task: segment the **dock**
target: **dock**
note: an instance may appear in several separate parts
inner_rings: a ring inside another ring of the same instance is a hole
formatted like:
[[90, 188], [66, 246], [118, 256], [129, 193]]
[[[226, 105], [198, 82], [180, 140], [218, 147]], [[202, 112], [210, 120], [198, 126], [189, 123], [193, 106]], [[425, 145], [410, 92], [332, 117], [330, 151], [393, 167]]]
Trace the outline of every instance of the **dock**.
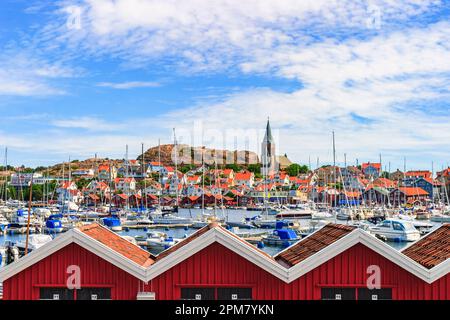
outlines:
[[133, 225], [127, 226], [129, 225], [124, 225], [122, 226], [124, 230], [128, 228], [129, 230], [133, 230], [152, 229], [159, 229], [178, 228], [189, 228], [193, 226], [193, 224], [152, 224], [148, 225]]

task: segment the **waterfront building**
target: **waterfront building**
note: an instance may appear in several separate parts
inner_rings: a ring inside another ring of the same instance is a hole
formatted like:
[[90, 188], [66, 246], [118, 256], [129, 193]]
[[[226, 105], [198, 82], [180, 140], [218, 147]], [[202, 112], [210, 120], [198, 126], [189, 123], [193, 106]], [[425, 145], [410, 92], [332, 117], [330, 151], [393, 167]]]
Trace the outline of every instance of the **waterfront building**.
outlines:
[[[0, 270], [0, 280], [3, 284], [3, 300], [133, 300], [151, 297], [158, 300], [389, 300], [450, 300], [449, 250], [450, 225], [446, 224], [402, 251], [398, 251], [365, 231], [352, 226], [329, 224], [275, 256], [269, 255], [227, 230], [214, 223], [203, 228], [159, 255], [153, 255], [128, 241], [104, 227], [95, 223], [90, 225], [72, 229], [30, 254]], [[80, 288], [73, 288], [66, 286], [75, 275], [80, 276]]]
[[113, 165], [108, 164], [110, 163], [104, 163], [98, 167], [98, 179], [100, 180], [107, 181], [111, 181], [117, 178], [118, 173], [117, 168]]
[[362, 164], [361, 169], [364, 175], [368, 178], [378, 178], [381, 174], [381, 169], [382, 171], [381, 164], [382, 163], [374, 163], [368, 162]]
[[10, 185], [14, 187], [29, 187], [31, 183], [32, 179], [34, 185], [42, 185], [53, 180], [54, 179], [44, 177], [41, 173], [13, 173], [11, 176]]

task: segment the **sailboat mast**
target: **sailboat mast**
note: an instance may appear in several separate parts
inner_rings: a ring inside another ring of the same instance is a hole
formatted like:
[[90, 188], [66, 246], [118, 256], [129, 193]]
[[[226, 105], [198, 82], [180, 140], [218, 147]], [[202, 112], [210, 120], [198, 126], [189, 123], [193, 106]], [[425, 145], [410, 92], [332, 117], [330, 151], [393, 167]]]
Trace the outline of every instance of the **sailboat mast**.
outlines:
[[159, 167], [158, 174], [158, 178], [160, 186], [160, 193], [158, 199], [159, 208], [161, 207], [161, 203], [162, 189], [161, 172], [161, 150], [160, 139], [158, 139], [158, 159]]
[[204, 157], [204, 153], [202, 148], [202, 215], [204, 215], [205, 201], [205, 170]]
[[6, 203], [8, 195], [8, 175], [6, 174], [8, 171], [8, 149], [9, 148], [5, 147], [5, 189], [4, 187], [5, 193], [5, 203]]
[[126, 191], [126, 208], [128, 211], [129, 207], [129, 187], [126, 187], [127, 183], [128, 183], [129, 175], [129, 161], [128, 154], [129, 148], [128, 150], [128, 145], [126, 145], [126, 169], [125, 184], [124, 184]]
[[[336, 174], [337, 176], [336, 167], [336, 156], [335, 139], [335, 133], [336, 132], [332, 131], [333, 145], [333, 169], [334, 171], [333, 176], [335, 193], [336, 193], [336, 185], [337, 179]], [[335, 208], [336, 206], [336, 194], [334, 194], [333, 198], [334, 206]]]
[[[144, 172], [145, 163], [144, 162], [144, 143], [141, 143], [141, 176], [144, 182], [144, 192], [141, 192], [141, 207], [144, 207], [144, 202], [145, 204], [145, 209], [147, 209], [147, 198], [145, 190], [146, 190], [146, 180]], [[145, 194], [145, 202], [143, 197]]]
[[178, 156], [177, 141], [175, 128], [173, 128], [174, 141], [175, 155], [175, 179], [176, 187], [175, 185], [176, 191], [176, 206], [178, 209], [179, 203], [179, 199], [178, 180]]
[[29, 194], [28, 214], [27, 221], [26, 236], [25, 251], [25, 255], [29, 254], [28, 253], [29, 236], [30, 232], [31, 211], [32, 207], [32, 195], [34, 175], [34, 171], [30, 174], [32, 174], [31, 178]]
[[109, 167], [109, 201], [109, 216], [111, 216], [112, 212], [112, 171], [111, 160], [108, 161]]

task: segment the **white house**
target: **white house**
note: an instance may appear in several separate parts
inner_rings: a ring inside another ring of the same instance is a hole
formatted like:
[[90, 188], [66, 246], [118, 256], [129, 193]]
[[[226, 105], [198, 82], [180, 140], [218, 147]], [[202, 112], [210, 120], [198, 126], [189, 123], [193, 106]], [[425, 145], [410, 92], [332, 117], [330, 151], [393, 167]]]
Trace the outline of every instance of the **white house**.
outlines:
[[235, 175], [234, 182], [236, 186], [242, 186], [242, 185], [252, 188], [255, 182], [255, 176], [253, 172], [245, 171], [247, 172], [243, 172], [237, 173]]
[[136, 190], [136, 180], [133, 178], [116, 178], [114, 181], [115, 185], [115, 189], [119, 191], [127, 193], [128, 192], [132, 192]]
[[64, 203], [69, 201], [71, 202], [78, 203], [82, 201], [83, 197], [82, 193], [79, 191], [77, 186], [75, 182], [69, 181], [65, 181], [58, 187], [57, 191], [58, 197], [58, 202], [60, 203]]

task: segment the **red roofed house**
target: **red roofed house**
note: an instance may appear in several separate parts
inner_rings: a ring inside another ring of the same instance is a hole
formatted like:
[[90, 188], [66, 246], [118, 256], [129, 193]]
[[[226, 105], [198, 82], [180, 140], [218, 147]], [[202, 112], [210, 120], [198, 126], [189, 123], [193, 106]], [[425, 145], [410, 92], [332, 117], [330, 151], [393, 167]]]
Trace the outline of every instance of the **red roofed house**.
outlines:
[[105, 196], [110, 193], [110, 188], [106, 182], [102, 181], [96, 181], [94, 180], [89, 183], [86, 188], [87, 189], [89, 193], [100, 194], [101, 196]]
[[429, 193], [421, 188], [417, 187], [401, 187], [394, 190], [390, 192], [390, 200], [391, 204], [395, 205], [408, 203], [409, 204], [422, 203], [429, 198]]
[[132, 192], [136, 190], [136, 180], [133, 178], [116, 178], [114, 181], [115, 185], [115, 189], [118, 191], [125, 192], [125, 193]]
[[235, 174], [234, 180], [234, 184], [237, 186], [241, 186], [243, 185], [248, 187], [251, 188], [253, 187], [255, 180], [255, 176], [253, 172], [245, 171], [244, 172], [240, 172]]
[[404, 173], [404, 177], [407, 179], [412, 179], [427, 178], [431, 178], [432, 176], [432, 172], [427, 170], [417, 170], [415, 171], [408, 171]]
[[72, 202], [79, 203], [83, 200], [83, 196], [81, 192], [79, 191], [77, 186], [75, 182], [71, 181], [63, 181], [57, 190], [58, 198], [58, 202], [60, 203], [64, 203], [68, 201]]
[[202, 177], [199, 175], [195, 175], [193, 176], [186, 176], [186, 184], [189, 185], [193, 185], [200, 184], [202, 180]]
[[381, 163], [373, 163], [369, 162], [367, 163], [363, 163], [361, 167], [362, 172], [363, 172], [366, 177], [372, 177], [377, 178], [380, 176], [381, 172]]
[[398, 187], [398, 183], [395, 181], [385, 178], [380, 177], [374, 181], [373, 181], [372, 185], [376, 187], [379, 187], [389, 189], [393, 189], [397, 187]]
[[[0, 280], [3, 284], [3, 300], [99, 300], [103, 299], [122, 300], [150, 299], [165, 300], [358, 300], [449, 300], [450, 267], [449, 252], [450, 225], [444, 225], [407, 249], [402, 253], [364, 231], [352, 226], [329, 224], [273, 257], [264, 252], [227, 230], [214, 223], [201, 229], [156, 257], [100, 225], [94, 224], [77, 229], [72, 229], [37, 250], [0, 270]], [[80, 287], [74, 287], [73, 278], [80, 279]]]
[[97, 175], [99, 180], [105, 180], [109, 181], [110, 180], [114, 180], [117, 176], [117, 168], [113, 165], [111, 165], [107, 163], [103, 164], [98, 167], [98, 173]]

